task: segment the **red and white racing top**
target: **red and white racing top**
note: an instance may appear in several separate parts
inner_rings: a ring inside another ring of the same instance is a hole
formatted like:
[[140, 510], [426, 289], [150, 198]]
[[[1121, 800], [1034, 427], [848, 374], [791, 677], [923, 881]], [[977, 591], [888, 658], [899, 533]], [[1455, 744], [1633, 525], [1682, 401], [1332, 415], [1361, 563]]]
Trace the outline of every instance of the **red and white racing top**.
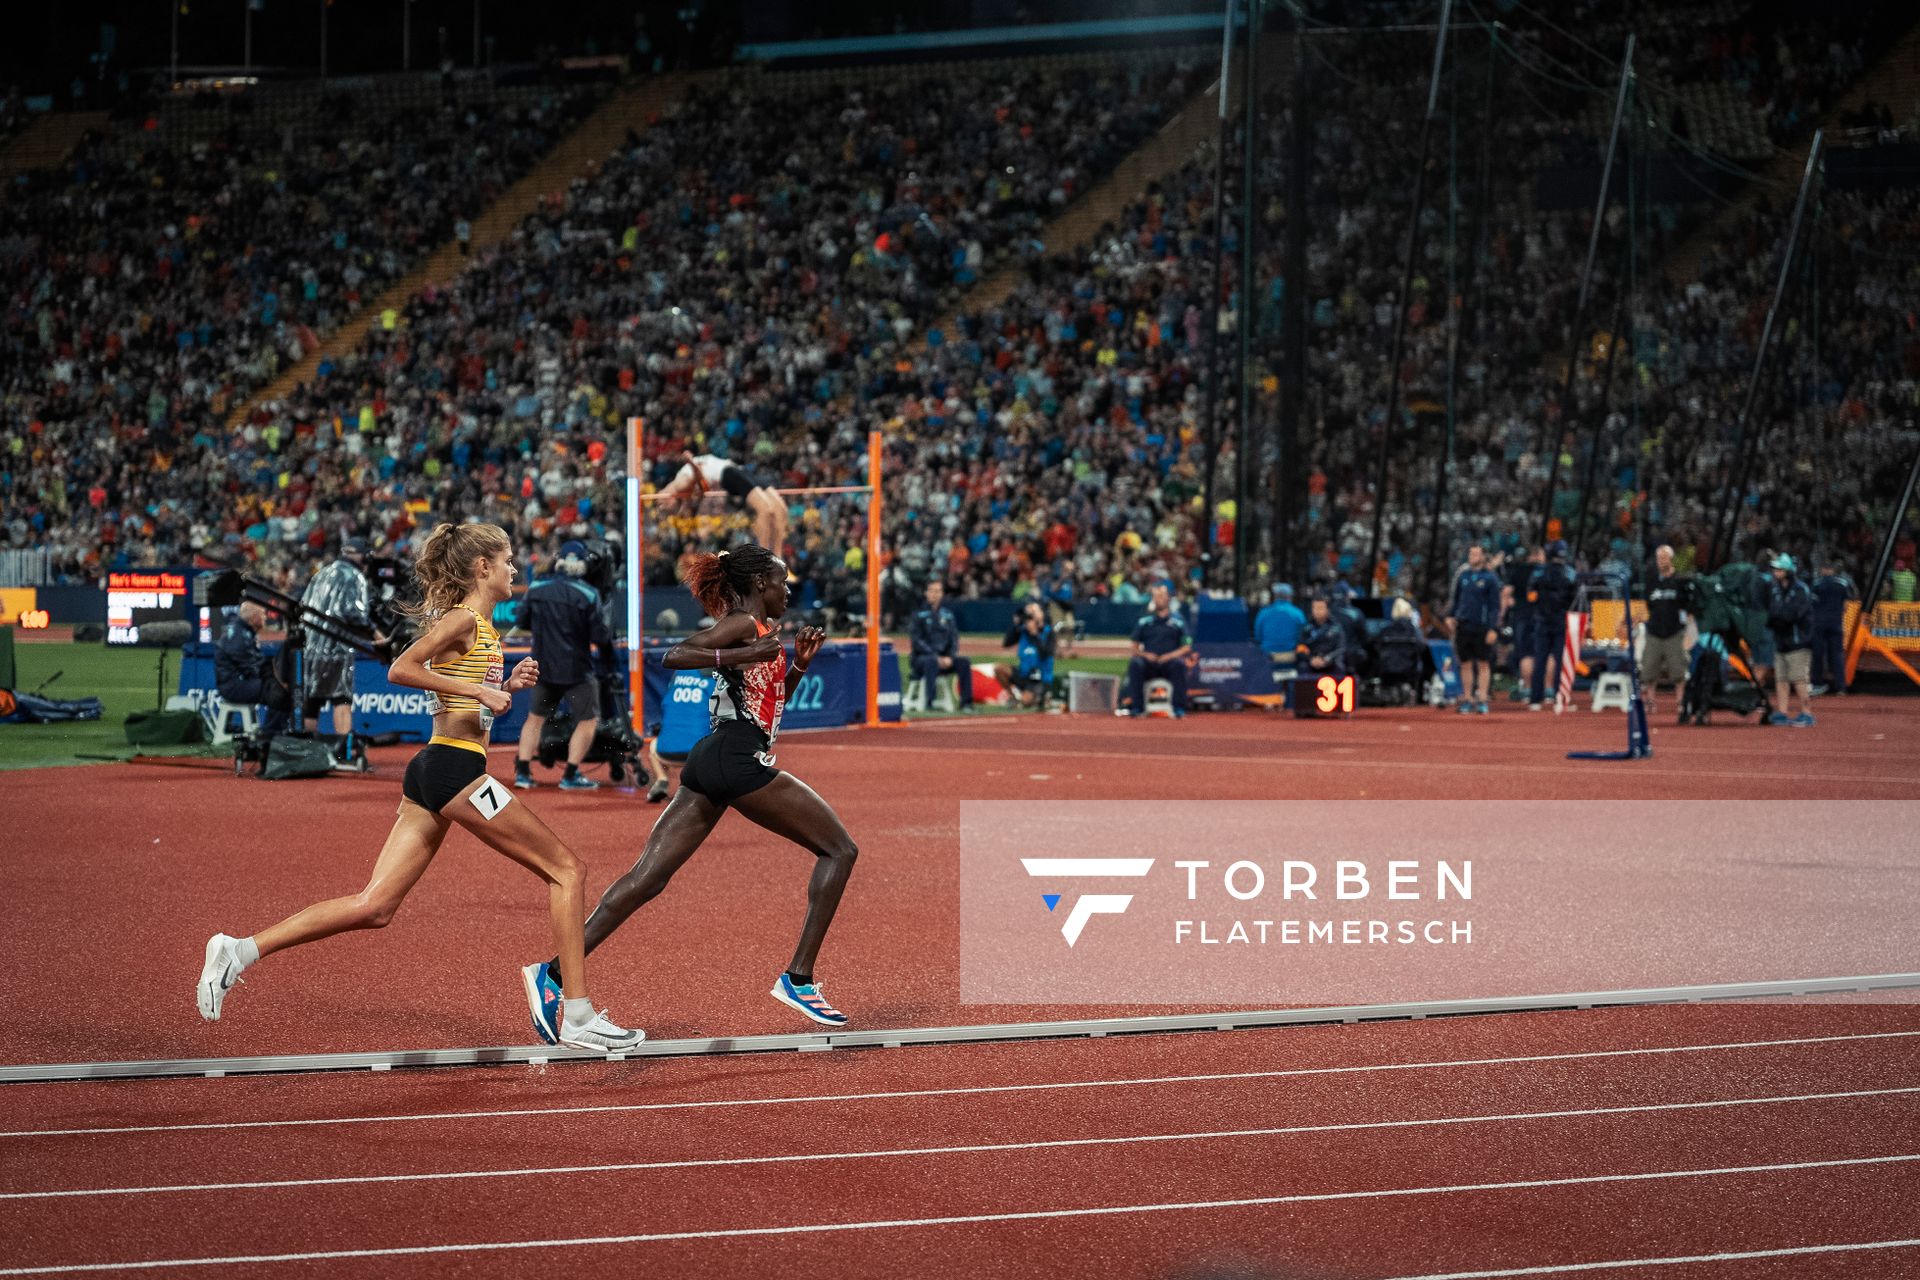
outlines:
[[[787, 661], [784, 649], [770, 660], [744, 667], [720, 667], [708, 707], [715, 728], [725, 721], [741, 721], [758, 727], [770, 747], [777, 734], [786, 696], [785, 683]], [[757, 637], [770, 634], [773, 629], [754, 619]]]

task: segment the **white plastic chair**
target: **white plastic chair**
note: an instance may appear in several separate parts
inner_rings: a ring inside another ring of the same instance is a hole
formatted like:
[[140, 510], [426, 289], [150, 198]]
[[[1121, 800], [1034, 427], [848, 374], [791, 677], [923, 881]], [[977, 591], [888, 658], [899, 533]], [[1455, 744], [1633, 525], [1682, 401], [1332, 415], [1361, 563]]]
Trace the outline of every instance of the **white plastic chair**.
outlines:
[[[221, 700], [215, 704], [211, 735], [212, 745], [223, 745], [239, 737], [252, 737], [258, 728], [259, 720], [257, 707], [251, 704], [239, 704]], [[237, 719], [238, 725], [237, 732], [234, 725]]]
[[1630, 676], [1615, 671], [1599, 675], [1594, 682], [1592, 692], [1592, 711], [1597, 712], [1610, 709], [1628, 711], [1631, 705], [1632, 683]]

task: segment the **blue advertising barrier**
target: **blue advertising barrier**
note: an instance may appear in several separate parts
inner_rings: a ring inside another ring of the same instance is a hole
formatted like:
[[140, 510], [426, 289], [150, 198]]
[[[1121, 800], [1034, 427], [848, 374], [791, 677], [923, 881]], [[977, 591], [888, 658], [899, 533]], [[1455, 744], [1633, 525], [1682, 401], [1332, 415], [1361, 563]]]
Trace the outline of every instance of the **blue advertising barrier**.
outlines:
[[[1273, 679], [1271, 658], [1253, 644], [1199, 643], [1194, 646], [1198, 659], [1190, 683], [1190, 691], [1211, 693], [1217, 705], [1225, 705], [1246, 695], [1261, 695], [1281, 692], [1284, 686]], [[1464, 696], [1458, 664], [1449, 640], [1429, 639], [1427, 643], [1436, 670], [1443, 680], [1447, 698], [1457, 700]]]
[[1248, 640], [1253, 632], [1246, 604], [1237, 598], [1202, 595], [1197, 601], [1185, 606], [1184, 615], [1191, 624], [1193, 640], [1199, 645], [1230, 645]]
[[[796, 686], [782, 719], [782, 729], [835, 728], [865, 722], [865, 647], [863, 643], [825, 644]], [[363, 657], [356, 663], [353, 729], [359, 736], [395, 736], [404, 741], [425, 742], [432, 732], [426, 692], [393, 685], [386, 679], [386, 665]], [[676, 682], [693, 673], [669, 671], [659, 662], [672, 641], [648, 641], [643, 673], [649, 725], [666, 725], [672, 718]], [[184, 647], [177, 691], [203, 708], [216, 701], [213, 645], [195, 642]], [[882, 722], [898, 721], [901, 713], [899, 666], [892, 644], [881, 644], [879, 705]], [[496, 743], [517, 741], [531, 698], [519, 697], [508, 712], [495, 718], [490, 737]], [[529, 654], [525, 647], [508, 647], [504, 655], [507, 671]], [[698, 699], [699, 735], [707, 732], [705, 694]], [[262, 645], [263, 652], [274, 654], [278, 645]], [[620, 662], [625, 663], [625, 644], [620, 644]]]
[[1198, 660], [1192, 671], [1189, 683], [1190, 694], [1206, 693], [1211, 695], [1218, 706], [1236, 702], [1244, 695], [1270, 695], [1281, 691], [1281, 686], [1274, 681], [1271, 660], [1265, 652], [1251, 643], [1206, 642], [1194, 645]]
[[[781, 717], [781, 731], [839, 727], [865, 722], [865, 646], [860, 643], [824, 645], [795, 685]], [[653, 707], [665, 709], [660, 714], [657, 748], [665, 756], [681, 757], [710, 730], [709, 701], [716, 677], [710, 670], [662, 672], [672, 678], [657, 695], [650, 678], [647, 695]], [[881, 644], [879, 705], [882, 722], [898, 721], [902, 712], [898, 662], [891, 644]], [[655, 666], [649, 654], [648, 674]]]

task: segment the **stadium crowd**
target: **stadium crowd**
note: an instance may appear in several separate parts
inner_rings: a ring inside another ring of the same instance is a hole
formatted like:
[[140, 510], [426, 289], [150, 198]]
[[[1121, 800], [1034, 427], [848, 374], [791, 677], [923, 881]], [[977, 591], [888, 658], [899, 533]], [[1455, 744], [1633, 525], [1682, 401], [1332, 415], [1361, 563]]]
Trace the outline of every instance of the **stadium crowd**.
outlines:
[[[351, 523], [393, 541], [405, 536], [421, 503], [442, 511], [484, 512], [535, 541], [604, 512], [623, 460], [608, 453], [626, 415], [645, 414], [653, 424], [664, 475], [695, 438], [719, 450], [764, 440], [760, 461], [797, 428], [813, 435], [803, 474], [841, 476], [864, 443], [849, 420], [829, 420], [895, 344], [1126, 151], [1186, 96], [1184, 67], [1157, 61], [1127, 72], [1050, 71], [1012, 78], [984, 73], [909, 85], [799, 88], [769, 117], [768, 98], [743, 85], [695, 96], [670, 125], [639, 135], [448, 288], [422, 293], [396, 327], [375, 326], [362, 345], [281, 403], [257, 406], [238, 429], [199, 448], [205, 465], [240, 475], [238, 508], [208, 534], [255, 554], [266, 569], [308, 560], [316, 544]], [[1079, 157], [1077, 166], [1043, 162], [1059, 154]]]
[[[259, 404], [232, 430], [217, 411], [271, 372], [294, 321], [327, 320], [433, 238], [384, 243], [379, 225], [335, 216], [301, 258], [232, 244], [181, 256], [198, 308], [151, 339], [136, 317], [155, 286], [108, 264], [88, 290], [84, 235], [53, 229], [80, 204], [47, 195], [8, 209], [7, 252], [36, 269], [6, 316], [7, 346], [60, 378], [19, 373], [7, 390], [7, 536], [50, 541], [62, 571], [87, 576], [115, 557], [162, 563], [211, 544], [288, 575], [348, 529], [397, 545], [439, 515], [485, 515], [529, 545], [604, 529], [622, 473], [620, 422], [648, 418], [652, 484], [671, 476], [684, 449], [718, 453], [785, 487], [860, 483], [868, 428], [889, 433], [888, 586], [904, 602], [932, 575], [960, 596], [1142, 596], [1148, 583], [1196, 572], [1206, 465], [1227, 494], [1238, 459], [1230, 440], [1210, 454], [1201, 433], [1213, 163], [1210, 149], [1154, 185], [1079, 254], [1049, 255], [1035, 233], [1199, 88], [1204, 73], [1164, 58], [1103, 67], [966, 73], [852, 86], [740, 76], [627, 143], [447, 288], [429, 292], [282, 403]], [[1418, 578], [1433, 490], [1432, 450], [1395, 449], [1382, 565], [1364, 566], [1378, 441], [1428, 38], [1319, 40], [1309, 247], [1308, 577], [1410, 589]], [[1446, 373], [1449, 247], [1486, 249], [1466, 294], [1459, 422], [1442, 560], [1476, 537], [1513, 551], [1536, 537], [1547, 455], [1588, 215], [1537, 207], [1534, 170], [1598, 155], [1590, 94], [1541, 85], [1519, 58], [1509, 67], [1540, 111], [1495, 110], [1485, 177], [1456, 165], [1455, 208], [1486, 213], [1450, 243], [1444, 201], [1431, 198], [1402, 357], [1409, 398], [1436, 395]], [[1783, 334], [1785, 398], [1767, 409], [1748, 532], [1771, 547], [1829, 545], [1855, 558], [1884, 523], [1885, 472], [1904, 456], [1916, 358], [1900, 327], [1914, 281], [1912, 194], [1831, 196], [1813, 235], [1827, 266], [1808, 295], [1822, 304]], [[1661, 539], [1701, 554], [1785, 220], [1777, 205], [1719, 241], [1698, 283], [1675, 288], [1650, 268], [1704, 210], [1658, 207], [1638, 227], [1643, 269], [1591, 511], [1593, 560]], [[1864, 59], [1862, 28], [1839, 17], [1829, 27], [1725, 32], [1648, 46], [1663, 75], [1746, 76], [1788, 131], [1822, 108]], [[1286, 296], [1282, 259], [1288, 95], [1277, 85], [1262, 116], [1257, 293], [1222, 292], [1223, 326], [1245, 307], [1255, 327], [1255, 413], [1273, 414]], [[792, 562], [824, 598], [857, 594], [862, 573], [859, 500], [795, 502]], [[649, 577], [661, 582], [725, 517], [666, 511], [649, 543]], [[1609, 216], [1591, 317], [1601, 370], [1627, 226]], [[312, 155], [284, 183], [319, 200], [366, 201], [337, 156]], [[1018, 259], [1024, 278], [1002, 303], [937, 322], [987, 270]], [[141, 339], [139, 376], [103, 377], [109, 316]], [[1559, 520], [1571, 535], [1587, 458], [1576, 445], [1561, 459]], [[428, 165], [418, 226], [444, 228], [447, 195]], [[93, 329], [53, 306], [59, 270], [92, 308]], [[231, 154], [209, 169], [148, 157], [204, 185], [246, 168]], [[215, 185], [170, 238], [224, 234], [222, 220], [185, 221], [229, 188]], [[1554, 51], [1560, 34], [1520, 27], [1522, 57]], [[1216, 510], [1223, 543], [1266, 513]], [[1238, 421], [1230, 376], [1221, 378], [1221, 421]], [[1232, 193], [1225, 255], [1238, 258]]]
[[0, 205], [0, 259], [8, 273], [0, 326], [0, 413], [4, 413], [4, 495], [7, 518], [50, 546], [61, 572], [86, 574], [123, 553], [136, 563], [177, 563], [244, 510], [278, 494], [280, 469], [247, 465], [272, 448], [280, 427], [237, 441], [227, 433], [227, 412], [448, 237], [457, 219], [485, 205], [556, 142], [592, 101], [585, 91], [559, 89], [525, 105], [474, 104], [389, 117], [337, 119], [329, 142], [286, 149], [242, 131], [183, 152], [155, 143], [137, 123], [86, 140], [61, 170], [37, 176]]

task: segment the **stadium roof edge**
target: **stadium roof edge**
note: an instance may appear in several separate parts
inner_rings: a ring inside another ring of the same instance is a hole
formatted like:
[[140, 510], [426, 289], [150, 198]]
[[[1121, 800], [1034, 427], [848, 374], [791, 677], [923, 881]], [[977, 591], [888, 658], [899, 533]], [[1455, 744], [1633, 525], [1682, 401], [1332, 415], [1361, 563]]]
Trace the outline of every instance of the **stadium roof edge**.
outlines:
[[1163, 41], [1169, 37], [1199, 40], [1219, 32], [1224, 18], [1218, 13], [1148, 18], [1118, 19], [896, 34], [892, 35], [744, 44], [736, 49], [736, 61], [771, 63], [857, 61], [878, 57], [907, 59], [1015, 49], [1022, 53], [1043, 52], [1050, 46], [1084, 47], [1088, 42], [1111, 42], [1122, 46], [1133, 41]]

